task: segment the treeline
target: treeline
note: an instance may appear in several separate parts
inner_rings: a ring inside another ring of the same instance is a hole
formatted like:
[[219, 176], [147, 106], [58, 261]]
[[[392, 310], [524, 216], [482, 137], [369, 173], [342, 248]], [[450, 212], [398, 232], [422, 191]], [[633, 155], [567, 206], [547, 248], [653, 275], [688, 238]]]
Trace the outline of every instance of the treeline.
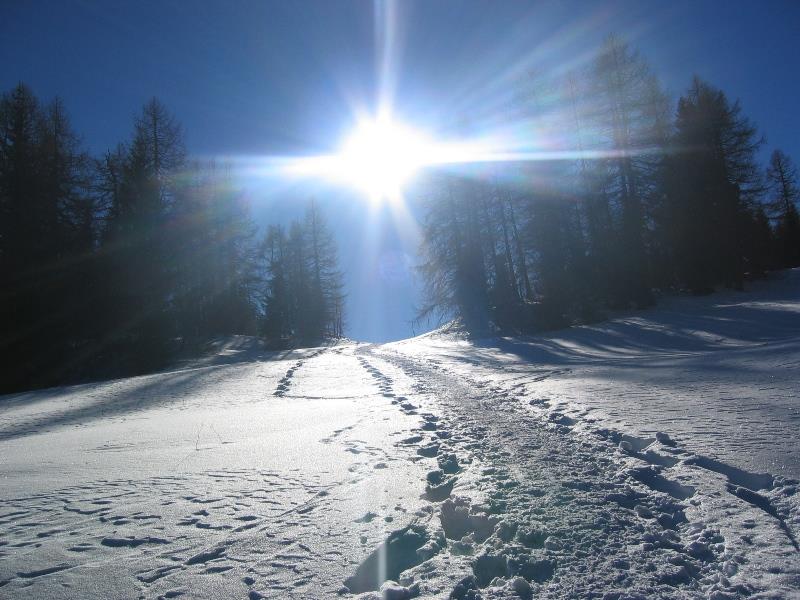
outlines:
[[611, 36], [587, 69], [554, 79], [532, 78], [519, 95], [523, 100], [507, 110], [509, 122], [517, 124], [510, 141], [534, 147], [536, 160], [476, 165], [447, 174], [432, 175], [425, 224], [421, 272], [427, 289], [419, 319], [460, 317], [473, 330], [533, 331], [596, 320], [606, 308], [645, 307], [653, 303], [658, 290], [683, 290], [702, 295], [721, 285], [740, 290], [746, 278], [762, 276], [769, 269], [800, 266], [797, 172], [788, 156], [776, 149], [765, 172], [756, 161], [763, 141], [737, 102], [730, 101], [722, 91], [696, 78], [674, 108], [643, 58], [623, 41]]
[[344, 310], [344, 299], [342, 277], [338, 267], [336, 244], [316, 203], [312, 201], [303, 222], [292, 222], [287, 235], [283, 227], [274, 224], [268, 228], [264, 242], [264, 254], [266, 258], [267, 284], [265, 307], [264, 332], [268, 339], [278, 342], [296, 337], [300, 340], [314, 340], [322, 337], [339, 338], [343, 336]]
[[[288, 241], [277, 228], [261, 239], [251, 218], [249, 203], [224, 165], [188, 160], [181, 126], [155, 98], [144, 105], [134, 122], [131, 138], [99, 158], [90, 156], [82, 147], [59, 99], [43, 105], [23, 83], [0, 98], [0, 302], [0, 392], [88, 379], [145, 372], [163, 366], [178, 353], [191, 354], [213, 337], [231, 334], [267, 335], [275, 346], [315, 342], [328, 335], [342, 335], [342, 298], [334, 246], [318, 208], [313, 204], [303, 225], [293, 225]], [[291, 301], [282, 298], [280, 248], [286, 249], [286, 285]]]

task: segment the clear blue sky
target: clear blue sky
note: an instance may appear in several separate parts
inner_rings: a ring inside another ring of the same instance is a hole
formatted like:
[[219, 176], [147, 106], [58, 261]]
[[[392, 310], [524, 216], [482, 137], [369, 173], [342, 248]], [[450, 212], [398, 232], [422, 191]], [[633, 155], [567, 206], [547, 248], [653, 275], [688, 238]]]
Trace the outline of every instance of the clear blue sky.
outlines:
[[[0, 88], [6, 90], [23, 80], [44, 100], [60, 95], [89, 150], [99, 154], [129, 136], [132, 118], [146, 99], [157, 95], [185, 126], [190, 153], [200, 156], [251, 156], [331, 151], [352, 124], [356, 110], [369, 110], [375, 100], [379, 68], [378, 4], [367, 0], [211, 1], [71, 1], [1, 0], [0, 5]], [[677, 98], [695, 73], [737, 98], [768, 139], [765, 153], [778, 146], [800, 162], [800, 49], [800, 2], [794, 0], [654, 1], [580, 2], [404, 0], [396, 5], [394, 36], [395, 103], [407, 120], [435, 131], [449, 127], [454, 116], [493, 105], [514, 73], [581, 63], [608, 33], [617, 33], [641, 50], [673, 97]], [[255, 185], [250, 190], [256, 218], [261, 224], [299, 213], [310, 194], [328, 203], [332, 221], [339, 231], [343, 268], [348, 272], [349, 336], [372, 341], [407, 337], [417, 291], [408, 271], [415, 260], [416, 239], [392, 222], [389, 209], [371, 213], [366, 204], [344, 189]]]

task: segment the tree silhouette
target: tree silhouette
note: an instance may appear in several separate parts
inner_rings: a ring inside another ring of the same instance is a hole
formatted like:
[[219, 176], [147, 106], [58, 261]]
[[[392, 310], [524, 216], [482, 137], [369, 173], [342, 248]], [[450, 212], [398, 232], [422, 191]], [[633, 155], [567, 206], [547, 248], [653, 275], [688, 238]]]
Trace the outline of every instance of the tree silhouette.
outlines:
[[268, 227], [262, 246], [262, 256], [265, 261], [266, 285], [264, 295], [264, 311], [263, 332], [273, 346], [283, 347], [294, 344], [317, 343], [325, 339], [338, 338], [343, 335], [344, 315], [344, 299], [342, 277], [338, 264], [336, 244], [318, 204], [312, 199], [303, 222], [293, 221], [287, 236], [281, 226], [273, 225]]
[[771, 200], [769, 207], [777, 222], [776, 233], [780, 264], [785, 267], [793, 267], [800, 266], [800, 217], [798, 213], [797, 204], [800, 194], [798, 188], [796, 168], [790, 158], [777, 148], [771, 155], [766, 174], [768, 183], [770, 187]]
[[[774, 192], [766, 214], [761, 201], [765, 187], [755, 155], [763, 142], [737, 102], [730, 102], [723, 92], [696, 78], [679, 102], [674, 122], [668, 100], [647, 64], [636, 51], [614, 36], [605, 41], [589, 68], [560, 78], [531, 77], [514, 115], [527, 125], [532, 142], [557, 141], [555, 148], [576, 152], [577, 158], [501, 164], [490, 171], [481, 166], [465, 166], [456, 174], [430, 177], [420, 270], [426, 288], [418, 319], [461, 317], [467, 328], [480, 332], [488, 326], [505, 331], [540, 330], [597, 318], [605, 308], [643, 307], [653, 302], [655, 289], [685, 289], [704, 294], [720, 284], [741, 289], [745, 278], [759, 276], [776, 266], [776, 248], [780, 248], [782, 265], [796, 264], [797, 239], [796, 176], [788, 158], [778, 153], [768, 174]], [[774, 232], [768, 216], [778, 222]]]
[[3, 316], [1, 365], [3, 385], [14, 388], [34, 378], [44, 382], [57, 381], [86, 336], [83, 330], [91, 320], [91, 307], [85, 304], [86, 290], [91, 290], [94, 280], [90, 257], [93, 249], [94, 206], [89, 190], [88, 156], [81, 149], [59, 98], [43, 108], [26, 85], [20, 84], [0, 99], [0, 273], [4, 286], [0, 301], [0, 312]]
[[[649, 66], [634, 48], [614, 36], [607, 39], [586, 68], [561, 75], [530, 74], [519, 85], [507, 110], [530, 145], [563, 152], [556, 160], [468, 164], [428, 174], [422, 186], [425, 209], [420, 267], [425, 292], [419, 320], [459, 318], [471, 332], [539, 330], [597, 319], [606, 309], [648, 306], [664, 288], [706, 294], [720, 284], [741, 289], [746, 278], [761, 276], [772, 268], [800, 266], [800, 223], [797, 172], [790, 158], [776, 149], [765, 172], [756, 159], [762, 141], [754, 125], [722, 91], [695, 77], [674, 111]], [[43, 105], [23, 83], [0, 97], [0, 246], [1, 384], [4, 391], [84, 379], [144, 372], [165, 365], [178, 353], [200, 352], [209, 339], [234, 334], [260, 334], [276, 347], [314, 344], [343, 336], [345, 294], [334, 235], [317, 200], [310, 201], [305, 217], [284, 227], [270, 224], [260, 236], [250, 216], [250, 204], [225, 165], [188, 160], [181, 125], [155, 97], [146, 102], [133, 123], [131, 138], [93, 159], [82, 148], [59, 98]]]
[[676, 143], [680, 150], [679, 160], [675, 164], [674, 176], [678, 183], [673, 193], [676, 249], [682, 275], [687, 285], [696, 292], [707, 292], [718, 282], [741, 289], [745, 268], [744, 249], [741, 242], [747, 232], [749, 213], [762, 189], [759, 169], [754, 155], [762, 142], [758, 137], [754, 126], [742, 113], [738, 102], [731, 104], [723, 92], [696, 78], [686, 95], [679, 100], [676, 127]]

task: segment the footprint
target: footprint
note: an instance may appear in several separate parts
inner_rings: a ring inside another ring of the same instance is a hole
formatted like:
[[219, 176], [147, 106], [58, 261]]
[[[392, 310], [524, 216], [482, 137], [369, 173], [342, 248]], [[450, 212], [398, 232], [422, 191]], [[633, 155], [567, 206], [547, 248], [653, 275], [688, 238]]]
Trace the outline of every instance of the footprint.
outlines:
[[379, 590], [382, 584], [388, 580], [396, 581], [402, 572], [423, 562], [423, 557], [417, 551], [423, 547], [429, 540], [429, 536], [426, 530], [420, 525], [412, 525], [391, 533], [383, 544], [369, 555], [358, 567], [354, 575], [348, 578], [344, 583], [350, 592], [358, 594], [365, 592]]
[[450, 497], [454, 486], [457, 480], [457, 477], [451, 477], [442, 483], [433, 485], [429, 483], [426, 487], [424, 498], [432, 502], [440, 502], [445, 500]]
[[417, 454], [424, 457], [431, 458], [435, 457], [439, 454], [440, 446], [434, 443], [417, 449]]

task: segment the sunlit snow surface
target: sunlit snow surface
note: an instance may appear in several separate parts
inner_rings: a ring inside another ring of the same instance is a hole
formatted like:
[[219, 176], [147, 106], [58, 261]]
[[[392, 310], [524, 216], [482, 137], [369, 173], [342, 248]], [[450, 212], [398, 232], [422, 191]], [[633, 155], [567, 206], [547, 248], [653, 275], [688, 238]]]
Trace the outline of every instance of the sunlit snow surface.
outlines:
[[245, 339], [234, 339], [215, 356], [164, 374], [0, 397], [0, 598], [285, 598], [372, 597], [403, 598], [415, 596], [441, 598], [692, 598], [797, 597], [800, 589], [799, 510], [794, 478], [800, 475], [797, 392], [800, 355], [800, 272], [791, 272], [782, 279], [752, 285], [748, 292], [663, 300], [657, 309], [619, 316], [607, 322], [538, 337], [471, 342], [441, 333], [381, 346], [351, 344], [282, 353], [263, 353]]
[[[248, 592], [245, 576], [280, 595], [303, 595], [304, 583], [314, 579], [314, 596], [322, 597], [340, 587], [359, 554], [381, 542], [392, 524], [420, 506], [421, 485], [397, 486], [397, 481], [421, 482], [426, 471], [392, 446], [417, 420], [389, 408], [390, 402], [355, 358], [333, 351], [294, 351], [280, 360], [235, 363], [4, 398], [0, 414], [0, 584], [0, 597], [129, 598], [181, 592], [191, 597], [245, 597]], [[371, 511], [380, 515], [370, 522], [353, 522]]]
[[752, 283], [747, 292], [725, 292], [704, 297], [664, 298], [656, 309], [631, 313], [591, 326], [573, 328], [526, 339], [494, 339], [471, 343], [437, 335], [424, 336], [390, 346], [441, 363], [450, 370], [522, 391], [552, 407], [602, 421], [605, 425], [647, 437], [658, 431], [667, 432], [687, 448], [748, 469], [800, 479], [800, 269], [778, 274], [772, 281]]

